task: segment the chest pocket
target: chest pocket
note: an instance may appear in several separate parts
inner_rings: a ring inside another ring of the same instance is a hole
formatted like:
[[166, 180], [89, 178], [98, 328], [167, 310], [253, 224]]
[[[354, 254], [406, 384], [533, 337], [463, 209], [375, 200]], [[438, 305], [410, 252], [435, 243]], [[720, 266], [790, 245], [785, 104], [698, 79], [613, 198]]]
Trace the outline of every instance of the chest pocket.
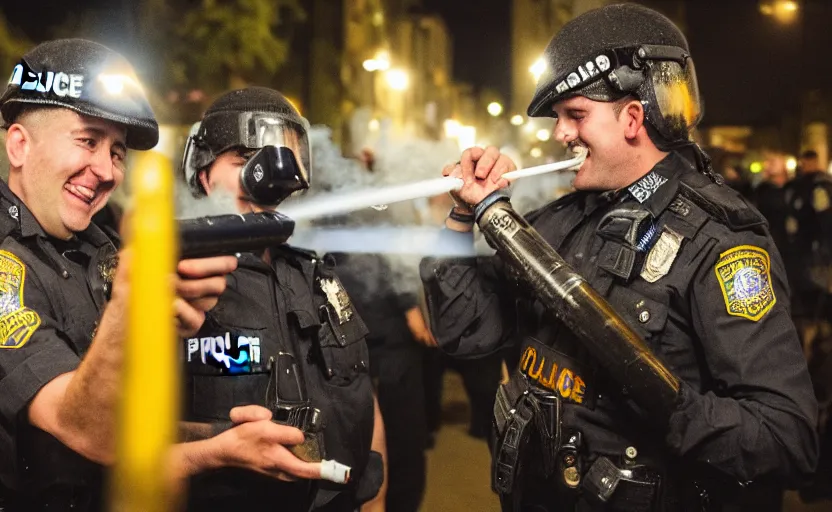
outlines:
[[613, 285], [608, 296], [608, 300], [621, 317], [647, 342], [648, 346], [655, 351], [660, 350], [661, 338], [667, 326], [669, 308], [667, 304], [653, 299], [633, 289], [617, 285]]
[[317, 339], [323, 373], [329, 384], [339, 386], [348, 386], [363, 374], [368, 373], [369, 354], [365, 339], [369, 331], [356, 312], [339, 280], [333, 273], [322, 270], [320, 277], [317, 281], [316, 300], [320, 324]]
[[277, 353], [280, 336], [267, 326], [267, 320], [273, 315], [234, 288], [228, 288], [206, 319], [206, 323], [199, 336], [185, 340], [185, 360], [188, 373], [194, 375], [234, 375], [264, 373], [269, 372], [268, 361], [270, 356]]

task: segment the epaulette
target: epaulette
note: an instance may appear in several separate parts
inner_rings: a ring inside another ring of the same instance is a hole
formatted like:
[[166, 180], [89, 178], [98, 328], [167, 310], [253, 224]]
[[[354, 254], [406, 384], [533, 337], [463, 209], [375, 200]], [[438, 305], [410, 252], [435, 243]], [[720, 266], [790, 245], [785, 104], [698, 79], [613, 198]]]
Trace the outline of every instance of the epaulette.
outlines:
[[274, 249], [277, 251], [288, 256], [310, 261], [320, 259], [318, 253], [312, 250], [294, 246], [287, 244], [283, 244]]
[[736, 191], [729, 187], [715, 183], [707, 177], [699, 173], [683, 173], [680, 177], [680, 183], [679, 194], [734, 231], [744, 230], [768, 224], [766, 220], [760, 212]]
[[554, 201], [543, 206], [524, 215], [524, 219], [531, 224], [543, 214], [547, 212], [557, 211], [575, 202], [585, 194], [581, 192], [574, 191], [560, 197]]
[[10, 217], [4, 215], [0, 215], [0, 240], [2, 240], [13, 234], [13, 233], [19, 229], [19, 223], [15, 220]]

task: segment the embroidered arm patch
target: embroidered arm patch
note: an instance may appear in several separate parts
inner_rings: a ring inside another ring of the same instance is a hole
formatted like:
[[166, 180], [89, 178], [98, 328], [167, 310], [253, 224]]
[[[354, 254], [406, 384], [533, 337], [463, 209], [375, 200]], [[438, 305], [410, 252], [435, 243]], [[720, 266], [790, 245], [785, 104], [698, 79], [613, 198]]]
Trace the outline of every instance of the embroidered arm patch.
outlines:
[[715, 266], [715, 273], [720, 285], [728, 314], [758, 321], [769, 311], [776, 302], [774, 291], [771, 283], [770, 260], [769, 254], [765, 250], [755, 246], [745, 245], [735, 247], [721, 254], [719, 259]]
[[8, 251], [0, 251], [0, 348], [20, 348], [28, 341], [41, 322], [40, 316], [33, 310], [24, 306], [23, 297], [23, 292], [25, 280], [25, 266], [18, 257]]

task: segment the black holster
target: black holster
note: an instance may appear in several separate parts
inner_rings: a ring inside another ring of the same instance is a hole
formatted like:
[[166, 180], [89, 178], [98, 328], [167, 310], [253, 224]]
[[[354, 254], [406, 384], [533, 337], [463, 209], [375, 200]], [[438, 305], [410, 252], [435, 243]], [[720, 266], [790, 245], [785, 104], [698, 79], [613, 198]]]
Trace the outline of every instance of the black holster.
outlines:
[[[555, 474], [558, 464], [561, 441], [561, 400], [556, 394], [534, 388], [529, 383], [526, 377], [516, 372], [509, 381], [499, 387], [494, 407], [494, 418], [495, 440], [492, 457], [492, 489], [501, 496], [501, 500], [514, 502], [513, 508], [517, 508], [522, 498], [521, 486], [522, 474], [529, 472], [543, 479], [549, 479]], [[538, 446], [539, 457], [529, 457], [529, 446]]]

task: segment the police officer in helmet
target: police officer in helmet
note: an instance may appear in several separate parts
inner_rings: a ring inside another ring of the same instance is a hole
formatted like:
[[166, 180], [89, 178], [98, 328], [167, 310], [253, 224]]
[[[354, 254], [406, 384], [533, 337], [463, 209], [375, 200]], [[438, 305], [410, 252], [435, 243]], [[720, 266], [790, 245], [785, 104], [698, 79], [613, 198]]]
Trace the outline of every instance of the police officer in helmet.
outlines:
[[[191, 484], [189, 510], [265, 510], [277, 507], [283, 510], [353, 510], [376, 494], [383, 478], [381, 458], [370, 450], [374, 424], [374, 402], [367, 364], [366, 328], [337, 277], [315, 254], [283, 244], [258, 253], [241, 253], [237, 270], [229, 277], [229, 285], [198, 334], [185, 340], [187, 390], [184, 413], [186, 421], [219, 425], [228, 420], [228, 410], [238, 405], [257, 404], [272, 410], [276, 421], [303, 429], [307, 443], [292, 453], [305, 460], [334, 460], [351, 468], [349, 483], [302, 480], [285, 484], [250, 471], [230, 469], [198, 476]], [[285, 198], [309, 187], [310, 156], [307, 122], [282, 94], [269, 88], [251, 87], [224, 94], [209, 107], [187, 144], [183, 162], [184, 177], [195, 195], [231, 194], [240, 213], [273, 212]], [[201, 339], [227, 339], [225, 352], [232, 362], [203, 351]]]
[[[707, 157], [688, 137], [702, 115], [693, 61], [683, 34], [663, 15], [639, 5], [619, 4], [590, 11], [567, 23], [546, 48], [547, 71], [541, 78], [527, 114], [556, 118], [555, 139], [589, 152], [573, 180], [576, 191], [523, 217], [496, 217], [493, 212], [511, 210], [503, 174], [516, 166], [495, 148], [466, 149], [459, 163], [442, 170], [465, 181], [445, 226], [467, 237], [477, 222], [489, 240], [522, 245], [539, 236], [547, 254], [553, 249], [561, 255], [573, 278], [560, 284], [560, 302], [538, 292], [544, 283], [564, 274], [564, 266], [540, 268], [536, 251], [505, 252], [500, 244], [496, 258], [473, 260], [424, 260], [421, 269], [435, 336], [445, 351], [462, 356], [490, 353], [511, 340], [523, 347], [520, 365], [496, 396], [493, 480], [504, 510], [747, 510], [779, 509], [782, 487], [795, 487], [813, 471], [817, 458], [816, 403], [790, 312], [785, 270], [761, 215], [713, 173]], [[582, 321], [590, 310], [605, 316], [600, 329], [616, 323], [634, 333], [622, 343], [613, 334], [594, 340], [585, 334], [596, 327]], [[596, 296], [594, 303], [577, 301], [578, 297]], [[604, 356], [609, 352], [626, 354], [619, 359]], [[527, 278], [539, 271], [540, 281]]]
[[[122, 56], [97, 43], [77, 38], [46, 42], [29, 51], [14, 68], [0, 103], [6, 133], [5, 148], [10, 165], [8, 184], [0, 182], [0, 267], [0, 308], [0, 384], [2, 388], [0, 490], [6, 510], [101, 510], [104, 466], [114, 462], [114, 419], [119, 387], [129, 280], [129, 249], [118, 266], [118, 243], [90, 221], [124, 179], [127, 149], [150, 150], [158, 141], [158, 125], [133, 69]], [[233, 256], [185, 260], [178, 265], [176, 320], [182, 336], [197, 332], [225, 287], [225, 275], [237, 266]], [[181, 477], [209, 466], [249, 460], [240, 452], [240, 430], [206, 444], [179, 446], [171, 458], [172, 475]], [[251, 408], [235, 412], [242, 423], [248, 421]], [[255, 425], [248, 432], [250, 440], [267, 427]]]

